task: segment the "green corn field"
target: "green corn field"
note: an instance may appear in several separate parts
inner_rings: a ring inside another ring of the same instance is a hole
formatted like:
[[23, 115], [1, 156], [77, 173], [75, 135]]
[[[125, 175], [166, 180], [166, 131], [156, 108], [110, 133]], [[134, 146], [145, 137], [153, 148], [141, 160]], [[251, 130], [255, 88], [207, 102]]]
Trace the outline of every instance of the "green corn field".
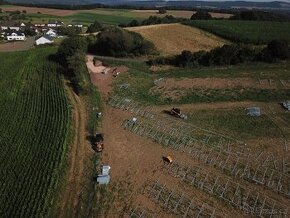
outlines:
[[0, 53], [0, 111], [1, 115], [0, 126], [0, 199], [0, 217], [36, 217], [51, 216], [52, 210], [55, 203], [59, 185], [62, 179], [68, 145], [70, 116], [70, 109], [68, 101], [66, 97], [59, 65], [49, 60], [49, 56], [57, 51], [54, 47], [49, 47], [22, 52]]

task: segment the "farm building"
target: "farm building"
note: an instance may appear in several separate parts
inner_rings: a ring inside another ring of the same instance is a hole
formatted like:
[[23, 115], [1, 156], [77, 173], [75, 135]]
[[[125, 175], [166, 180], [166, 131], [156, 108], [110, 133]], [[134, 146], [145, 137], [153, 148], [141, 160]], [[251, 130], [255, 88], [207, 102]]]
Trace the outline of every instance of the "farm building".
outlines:
[[35, 41], [35, 44], [38, 45], [50, 44], [54, 42], [52, 37], [48, 35], [43, 35], [45, 36], [42, 36]]

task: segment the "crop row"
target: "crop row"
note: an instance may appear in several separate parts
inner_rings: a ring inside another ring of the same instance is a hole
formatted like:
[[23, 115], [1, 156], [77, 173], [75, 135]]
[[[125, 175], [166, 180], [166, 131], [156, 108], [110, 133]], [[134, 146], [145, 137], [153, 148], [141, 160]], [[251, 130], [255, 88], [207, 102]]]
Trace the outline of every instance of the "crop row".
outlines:
[[1, 54], [0, 61], [0, 74], [1, 79], [0, 88], [0, 111], [1, 115], [0, 130], [0, 146], [1, 150], [0, 161], [0, 190], [1, 194], [0, 201], [0, 217], [39, 217], [49, 212], [55, 197], [55, 193], [60, 177], [66, 150], [66, 138], [68, 134], [68, 128], [70, 113], [57, 64], [50, 62], [47, 58], [49, 54], [55, 52], [55, 48], [46, 48], [15, 54], [16, 58], [11, 54]]

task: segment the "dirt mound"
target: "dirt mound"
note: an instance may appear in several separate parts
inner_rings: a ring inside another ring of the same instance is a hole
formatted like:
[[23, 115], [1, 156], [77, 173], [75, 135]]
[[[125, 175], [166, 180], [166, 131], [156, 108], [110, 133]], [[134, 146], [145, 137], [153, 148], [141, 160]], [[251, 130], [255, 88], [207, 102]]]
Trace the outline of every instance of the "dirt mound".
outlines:
[[206, 50], [207, 51], [219, 46], [229, 43], [227, 41], [214, 35], [196, 28], [194, 28], [180, 24], [159, 24], [161, 25], [156, 25], [136, 27], [126, 28], [130, 31], [136, 32], [142, 35], [146, 39], [152, 42], [156, 47], [159, 52], [164, 55], [169, 55], [180, 54], [184, 50], [189, 50], [195, 52], [202, 50]]

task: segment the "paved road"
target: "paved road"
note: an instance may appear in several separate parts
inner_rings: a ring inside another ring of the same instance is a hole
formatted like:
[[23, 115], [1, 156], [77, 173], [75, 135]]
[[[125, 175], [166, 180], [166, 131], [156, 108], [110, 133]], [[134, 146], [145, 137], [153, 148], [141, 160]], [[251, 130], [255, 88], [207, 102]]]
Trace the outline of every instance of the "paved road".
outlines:
[[29, 37], [25, 40], [27, 41], [10, 42], [0, 43], [0, 52], [8, 52], [19, 51], [23, 51], [31, 49], [34, 45], [35, 41], [35, 37]]

